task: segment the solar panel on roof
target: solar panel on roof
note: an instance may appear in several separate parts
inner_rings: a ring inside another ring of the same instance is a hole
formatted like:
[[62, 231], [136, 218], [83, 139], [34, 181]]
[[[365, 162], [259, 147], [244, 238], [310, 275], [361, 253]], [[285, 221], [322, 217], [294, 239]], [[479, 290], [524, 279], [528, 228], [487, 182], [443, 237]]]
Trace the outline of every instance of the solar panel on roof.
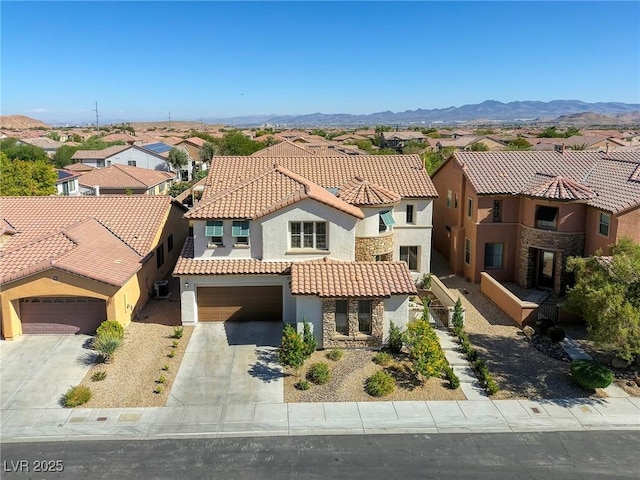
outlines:
[[157, 142], [159, 143], [155, 143], [144, 145], [143, 144], [142, 148], [146, 149], [158, 154], [166, 152], [171, 150], [171, 146], [161, 142]]

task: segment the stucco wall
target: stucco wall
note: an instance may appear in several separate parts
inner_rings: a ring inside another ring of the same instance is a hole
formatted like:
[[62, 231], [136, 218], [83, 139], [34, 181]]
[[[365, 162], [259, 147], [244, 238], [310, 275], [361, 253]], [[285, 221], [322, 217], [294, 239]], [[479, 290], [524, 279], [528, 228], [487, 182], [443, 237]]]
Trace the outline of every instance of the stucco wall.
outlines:
[[249, 246], [234, 246], [234, 240], [232, 234], [232, 230], [233, 220], [223, 220], [223, 247], [208, 247], [208, 239], [205, 235], [205, 231], [206, 221], [194, 221], [194, 257], [201, 258], [224, 258], [239, 259], [262, 258], [262, 224], [258, 221], [249, 221], [249, 229], [250, 233]]
[[520, 326], [535, 320], [538, 305], [534, 303], [520, 300], [487, 273], [483, 272], [480, 280], [481, 291]]
[[[394, 219], [396, 223], [393, 228], [394, 238], [394, 260], [400, 260], [400, 246], [419, 246], [419, 252], [418, 271], [413, 275], [415, 279], [422, 274], [430, 272], [431, 258], [433, 207], [433, 200], [415, 199], [408, 199], [402, 201], [394, 212]], [[406, 224], [406, 204], [414, 205], [414, 210], [415, 224]]]
[[404, 330], [408, 322], [409, 308], [409, 298], [405, 295], [395, 295], [388, 298], [384, 299], [384, 311], [383, 334], [383, 343], [387, 345], [389, 334], [390, 324], [391, 320], [400, 330]]
[[323, 319], [322, 300], [321, 298], [314, 296], [293, 296], [296, 308], [296, 314], [295, 319], [297, 331], [302, 334], [303, 332], [303, 321], [306, 320], [310, 325], [318, 344], [318, 348], [324, 348], [323, 343], [323, 334], [322, 323]]
[[[433, 247], [446, 258], [451, 260], [450, 264], [457, 272], [461, 272], [461, 267], [456, 260], [460, 258], [459, 253], [454, 247], [458, 242], [457, 238], [452, 238], [451, 230], [461, 226], [461, 217], [463, 205], [459, 202], [458, 208], [454, 208], [454, 194], [457, 193], [460, 200], [464, 193], [462, 171], [455, 161], [448, 159], [433, 176], [432, 180], [439, 196], [433, 200]], [[449, 209], [447, 205], [447, 193], [449, 189], [452, 193], [452, 200]]]
[[[167, 161], [152, 154], [147, 153], [136, 148], [131, 148], [105, 159], [111, 161], [111, 165], [117, 164], [128, 165], [128, 161], [136, 161], [136, 167], [164, 171], [169, 171], [169, 167]], [[87, 163], [87, 161], [83, 161], [83, 163]]]

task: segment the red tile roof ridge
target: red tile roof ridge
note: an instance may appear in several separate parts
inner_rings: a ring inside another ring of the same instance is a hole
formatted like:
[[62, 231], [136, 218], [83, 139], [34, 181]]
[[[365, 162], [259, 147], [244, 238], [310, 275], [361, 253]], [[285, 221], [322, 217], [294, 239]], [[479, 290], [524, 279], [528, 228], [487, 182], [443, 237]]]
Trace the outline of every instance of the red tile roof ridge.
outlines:
[[364, 179], [359, 175], [350, 180], [342, 186], [341, 186], [337, 196], [350, 204], [363, 206], [370, 205], [393, 205], [401, 202], [401, 196], [395, 192], [369, 181]]

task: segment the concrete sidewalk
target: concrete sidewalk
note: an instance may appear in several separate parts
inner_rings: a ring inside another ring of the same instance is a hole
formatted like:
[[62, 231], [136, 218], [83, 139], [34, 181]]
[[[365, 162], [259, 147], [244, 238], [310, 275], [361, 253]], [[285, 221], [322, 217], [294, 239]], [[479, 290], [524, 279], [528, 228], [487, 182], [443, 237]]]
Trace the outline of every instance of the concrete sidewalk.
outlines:
[[640, 398], [604, 398], [599, 399], [543, 400], [418, 401], [410, 402], [287, 403], [110, 409], [32, 409], [0, 411], [0, 440], [4, 442], [33, 441], [144, 439], [183, 437], [265, 436], [337, 434], [422, 433], [456, 433], [572, 431], [603, 429], [640, 430]]

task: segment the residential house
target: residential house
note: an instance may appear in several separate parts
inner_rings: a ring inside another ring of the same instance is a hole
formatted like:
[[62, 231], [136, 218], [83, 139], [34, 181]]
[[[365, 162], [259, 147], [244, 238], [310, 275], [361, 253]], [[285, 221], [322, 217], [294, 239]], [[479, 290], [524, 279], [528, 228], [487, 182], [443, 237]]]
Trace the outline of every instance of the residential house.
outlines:
[[167, 159], [158, 153], [136, 145], [118, 145], [99, 150], [79, 150], [75, 152], [71, 158], [75, 162], [84, 164], [96, 168], [102, 168], [117, 164], [144, 168], [153, 170], [166, 171], [170, 170]]
[[53, 157], [58, 149], [64, 144], [59, 141], [54, 140], [51, 138], [44, 136], [40, 137], [32, 138], [21, 138], [15, 143], [19, 144], [32, 145], [37, 147], [42, 148], [49, 157]]
[[403, 327], [408, 321], [408, 297], [415, 293], [414, 280], [430, 270], [432, 202], [436, 192], [418, 154], [387, 156], [321, 157], [217, 157], [211, 166], [201, 201], [184, 216], [191, 222], [193, 236], [187, 241], [173, 273], [181, 279], [182, 324], [230, 320], [277, 320], [300, 325], [303, 319], [309, 321], [321, 347], [380, 345], [387, 339], [390, 320]]
[[133, 194], [166, 195], [176, 179], [176, 173], [141, 168], [125, 165], [116, 164], [109, 167], [97, 169], [82, 175], [78, 180], [82, 194], [88, 195], [113, 194]]
[[380, 148], [391, 148], [401, 150], [407, 143], [412, 142], [425, 143], [425, 137], [423, 133], [419, 131], [408, 130], [406, 131], [382, 132], [380, 139]]
[[188, 225], [182, 214], [187, 210], [168, 196], [127, 195], [123, 196], [102, 196], [0, 197], [0, 277], [1, 331], [3, 339], [12, 339], [24, 333], [94, 333], [97, 326], [106, 319], [119, 321], [123, 326], [128, 325], [153, 293], [155, 282], [163, 280], [172, 270], [188, 232]]
[[528, 138], [527, 141], [532, 144], [533, 149], [539, 151], [551, 150], [561, 151], [562, 149], [585, 150], [612, 151], [628, 146], [623, 140], [601, 136], [579, 136], [577, 135], [566, 138]]
[[168, 160], [169, 153], [174, 147], [184, 151], [187, 155], [188, 160], [186, 164], [180, 167], [179, 172], [179, 177], [181, 181], [189, 181], [192, 177], [194, 170], [196, 167], [196, 163], [200, 163], [199, 157], [196, 153], [194, 158], [192, 157], [192, 153], [183, 139], [174, 139], [175, 145], [162, 142], [158, 142], [142, 145], [143, 149], [153, 152]]
[[80, 191], [78, 181], [80, 174], [69, 171], [62, 169], [56, 169], [57, 174], [56, 187], [59, 195], [79, 195]]
[[610, 245], [626, 236], [640, 243], [640, 152], [620, 152], [570, 151], [560, 152], [511, 151], [499, 152], [456, 152], [431, 176], [440, 196], [435, 200], [433, 226], [433, 247], [445, 256], [454, 270], [477, 283], [483, 270], [499, 281], [515, 281], [527, 288], [547, 288], [561, 294], [570, 279], [565, 270], [566, 259], [570, 256], [592, 255], [599, 251], [608, 254]]
[[504, 150], [507, 148], [507, 144], [497, 139], [486, 136], [477, 136], [472, 135], [468, 136], [460, 136], [450, 139], [439, 139], [436, 143], [436, 150], [439, 151], [447, 147], [451, 147], [458, 151], [468, 151], [473, 149], [474, 145], [482, 143], [487, 147], [489, 151]]

